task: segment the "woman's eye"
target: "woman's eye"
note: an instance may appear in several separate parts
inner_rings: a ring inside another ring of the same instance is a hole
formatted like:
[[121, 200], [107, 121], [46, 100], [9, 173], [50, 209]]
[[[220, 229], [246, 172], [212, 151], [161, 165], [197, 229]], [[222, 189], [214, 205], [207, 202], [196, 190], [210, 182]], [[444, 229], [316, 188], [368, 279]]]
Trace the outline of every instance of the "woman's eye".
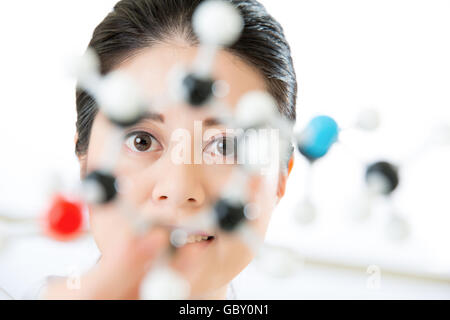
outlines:
[[213, 156], [230, 157], [235, 155], [236, 143], [236, 139], [234, 138], [222, 136], [216, 139], [210, 143], [207, 147], [205, 151], [209, 154]]
[[127, 136], [125, 143], [129, 149], [135, 152], [139, 152], [141, 153], [145, 152], [149, 152], [157, 150], [161, 147], [158, 141], [150, 134], [146, 132], [135, 132], [137, 133], [132, 133]]

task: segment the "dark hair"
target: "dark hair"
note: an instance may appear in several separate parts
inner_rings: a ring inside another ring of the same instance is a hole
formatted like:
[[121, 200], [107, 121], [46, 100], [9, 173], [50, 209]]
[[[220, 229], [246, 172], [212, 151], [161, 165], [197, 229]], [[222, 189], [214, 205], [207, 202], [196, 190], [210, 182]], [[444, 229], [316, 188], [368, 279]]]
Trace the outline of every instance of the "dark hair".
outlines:
[[[198, 41], [193, 31], [191, 22], [193, 13], [198, 5], [204, 0], [121, 0], [115, 6], [113, 11], [96, 27], [89, 45], [99, 56], [102, 74], [106, 74], [113, 68], [142, 49], [177, 36], [194, 45], [198, 45]], [[297, 83], [289, 45], [286, 40], [281, 25], [271, 16], [267, 12], [263, 5], [255, 0], [227, 0], [239, 9], [243, 17], [245, 24], [241, 37], [233, 46], [227, 49], [260, 71], [266, 81], [269, 91], [277, 101], [280, 113], [291, 121], [296, 121], [296, 105]], [[98, 109], [94, 100], [87, 92], [78, 88], [76, 94], [77, 118], [76, 127], [78, 135], [75, 153], [79, 156], [83, 156], [87, 152], [92, 125]]]

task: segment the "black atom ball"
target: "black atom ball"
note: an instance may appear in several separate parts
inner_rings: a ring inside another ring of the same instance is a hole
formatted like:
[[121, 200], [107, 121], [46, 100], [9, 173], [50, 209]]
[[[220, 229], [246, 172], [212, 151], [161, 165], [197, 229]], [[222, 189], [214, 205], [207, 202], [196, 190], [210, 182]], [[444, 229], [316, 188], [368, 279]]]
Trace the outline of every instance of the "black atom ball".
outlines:
[[213, 93], [213, 87], [214, 81], [211, 79], [207, 79], [201, 78], [193, 74], [188, 74], [183, 80], [183, 86], [185, 93], [185, 98], [188, 103], [194, 107], [198, 107], [204, 105], [211, 97]]
[[245, 206], [242, 204], [233, 204], [228, 201], [224, 200], [220, 200], [215, 204], [214, 209], [218, 219], [219, 226], [223, 231], [230, 232], [234, 231], [245, 219]]
[[[94, 171], [88, 175], [83, 181], [83, 186], [85, 187], [92, 184], [97, 188], [102, 191], [101, 193], [101, 197], [94, 202], [97, 204], [106, 204], [114, 200], [117, 196], [116, 179], [113, 175], [106, 173], [98, 171]], [[86, 196], [89, 197], [89, 195]]]
[[372, 174], [378, 174], [385, 178], [388, 185], [387, 190], [383, 193], [387, 195], [390, 194], [398, 187], [399, 183], [399, 179], [398, 168], [394, 165], [388, 162], [382, 161], [373, 164], [367, 167], [366, 174], [366, 182]]

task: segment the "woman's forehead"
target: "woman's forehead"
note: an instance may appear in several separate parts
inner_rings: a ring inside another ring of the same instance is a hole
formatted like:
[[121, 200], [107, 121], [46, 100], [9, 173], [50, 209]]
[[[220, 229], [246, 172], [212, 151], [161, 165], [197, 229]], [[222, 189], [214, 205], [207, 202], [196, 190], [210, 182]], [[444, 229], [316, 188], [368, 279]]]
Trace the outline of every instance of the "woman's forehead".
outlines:
[[[169, 44], [159, 44], [148, 48], [142, 49], [137, 53], [125, 61], [116, 68], [132, 76], [137, 82], [146, 97], [151, 101], [158, 99], [169, 94], [171, 90], [175, 85], [172, 80], [174, 70], [181, 67], [189, 70], [192, 66], [198, 54], [198, 47], [175, 43]], [[231, 107], [235, 106], [242, 96], [251, 91], [258, 91], [267, 90], [263, 76], [255, 69], [238, 57], [229, 52], [221, 49], [217, 54], [213, 64], [212, 78], [215, 80], [225, 81], [229, 88], [229, 93], [223, 98], [218, 98]]]

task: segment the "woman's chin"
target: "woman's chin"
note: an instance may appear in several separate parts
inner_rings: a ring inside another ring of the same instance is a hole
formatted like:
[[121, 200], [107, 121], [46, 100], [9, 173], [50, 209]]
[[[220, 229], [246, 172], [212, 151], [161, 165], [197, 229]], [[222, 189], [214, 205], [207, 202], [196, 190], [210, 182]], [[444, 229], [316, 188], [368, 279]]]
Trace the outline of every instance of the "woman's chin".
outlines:
[[211, 293], [215, 292], [219, 288], [227, 284], [224, 280], [224, 271], [222, 262], [227, 260], [222, 257], [218, 256], [217, 238], [208, 240], [204, 240], [197, 242], [189, 243], [178, 249], [170, 265], [175, 270], [185, 279], [188, 281], [191, 287], [191, 298], [196, 299], [202, 299], [202, 295], [206, 298]]

